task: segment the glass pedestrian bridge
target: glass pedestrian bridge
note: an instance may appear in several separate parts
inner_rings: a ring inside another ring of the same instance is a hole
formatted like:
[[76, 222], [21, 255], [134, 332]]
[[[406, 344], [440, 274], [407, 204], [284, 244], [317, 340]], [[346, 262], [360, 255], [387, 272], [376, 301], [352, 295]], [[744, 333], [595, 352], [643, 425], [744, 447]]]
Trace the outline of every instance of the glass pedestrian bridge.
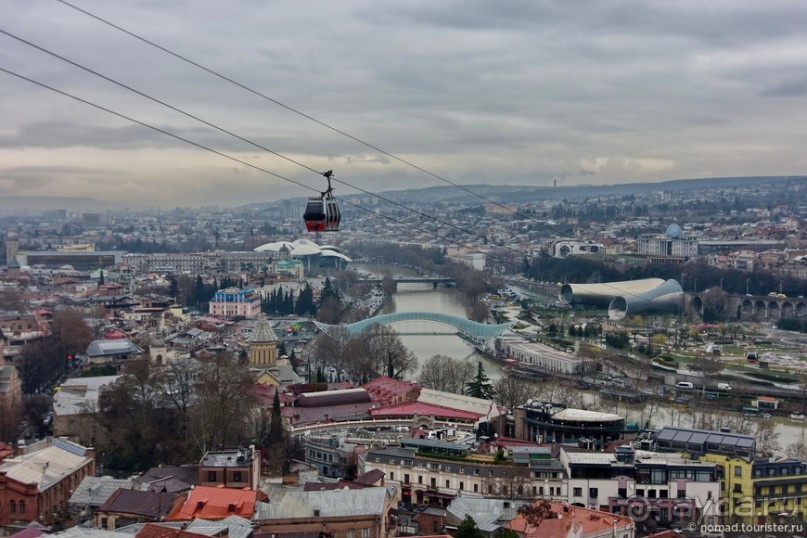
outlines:
[[[423, 321], [441, 324], [453, 328], [452, 333], [464, 336], [475, 342], [482, 343], [498, 337], [513, 326], [515, 322], [511, 322], [500, 324], [488, 324], [480, 323], [460, 317], [441, 313], [412, 311], [414, 312], [401, 312], [381, 315], [369, 318], [355, 323], [339, 325], [332, 325], [315, 322], [319, 329], [330, 335], [338, 334], [341, 328], [345, 329], [351, 335], [357, 335], [361, 333], [367, 328], [375, 324], [391, 325], [407, 322], [419, 322]], [[420, 331], [415, 334], [428, 334]], [[408, 334], [403, 331], [398, 334]], [[446, 334], [444, 333], [431, 333], [435, 334]]]

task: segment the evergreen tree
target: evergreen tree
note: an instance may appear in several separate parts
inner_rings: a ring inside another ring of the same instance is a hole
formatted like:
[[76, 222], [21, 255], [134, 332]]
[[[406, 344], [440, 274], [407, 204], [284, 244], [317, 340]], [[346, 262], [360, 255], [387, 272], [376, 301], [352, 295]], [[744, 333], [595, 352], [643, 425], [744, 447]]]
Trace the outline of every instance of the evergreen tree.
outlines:
[[466, 515], [465, 519], [460, 523], [454, 536], [456, 538], [484, 538], [484, 534], [478, 527], [474, 519], [470, 515]]
[[174, 275], [172, 273], [169, 277], [169, 286], [168, 295], [176, 299], [179, 292], [178, 283]]
[[203, 280], [201, 275], [197, 275], [193, 295], [193, 303], [198, 306], [199, 304], [207, 299], [205, 296], [205, 288]]
[[481, 360], [478, 364], [477, 373], [472, 381], [466, 385], [466, 394], [469, 396], [484, 399], [492, 399], [495, 393], [492, 385], [486, 375]]
[[100, 270], [99, 279], [99, 286], [104, 285], [105, 283], [105, 278], [103, 270]]

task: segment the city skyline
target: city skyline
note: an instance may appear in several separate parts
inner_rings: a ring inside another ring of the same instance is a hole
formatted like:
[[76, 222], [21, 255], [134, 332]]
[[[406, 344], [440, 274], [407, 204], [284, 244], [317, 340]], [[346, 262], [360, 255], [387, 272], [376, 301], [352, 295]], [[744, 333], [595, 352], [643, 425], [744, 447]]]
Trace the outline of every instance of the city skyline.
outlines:
[[[378, 5], [364, 2], [307, 5], [271, 4], [242, 0], [226, 11], [209, 1], [170, 5], [132, 0], [112, 5], [86, 0], [75, 5], [434, 174], [459, 184], [567, 185], [654, 182], [681, 178], [801, 174], [807, 160], [801, 149], [807, 82], [803, 74], [807, 9], [797, 2], [733, 2], [645, 6], [621, 1], [570, 7], [555, 1], [491, 6], [486, 3]], [[5, 126], [0, 133], [0, 196], [83, 196], [149, 206], [234, 205], [308, 195], [312, 192], [248, 166], [269, 170], [316, 191], [324, 188], [324, 181], [311, 171], [235, 139], [87, 73], [7, 35], [17, 36], [316, 170], [334, 169], [338, 178], [369, 191], [445, 185], [444, 182], [181, 61], [55, 0], [33, 4], [14, 0], [2, 25], [4, 68], [236, 158], [232, 161], [1, 72]], [[336, 185], [342, 195], [357, 191]]]

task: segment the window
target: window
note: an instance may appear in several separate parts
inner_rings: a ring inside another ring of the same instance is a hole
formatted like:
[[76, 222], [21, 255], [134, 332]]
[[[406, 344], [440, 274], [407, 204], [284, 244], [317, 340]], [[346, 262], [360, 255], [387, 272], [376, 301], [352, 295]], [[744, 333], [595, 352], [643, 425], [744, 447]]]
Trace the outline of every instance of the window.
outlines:
[[345, 534], [345, 538], [354, 538], [354, 530], [350, 529], [351, 530], [347, 530]]
[[404, 483], [407, 484], [410, 482], [410, 478], [409, 474], [404, 474]]
[[19, 503], [19, 512], [21, 513], [25, 513], [25, 502], [24, 500], [20, 500]]
[[446, 488], [450, 488], [450, 480], [445, 480], [445, 486]]
[[459, 469], [459, 473], [461, 474], [465, 474], [465, 469], [464, 467], [460, 467]]
[[233, 478], [232, 478], [234, 482], [241, 482], [242, 480], [242, 472], [240, 471], [234, 471], [233, 474]]
[[433, 487], [437, 487], [436, 480], [436, 478], [432, 477], [430, 480], [430, 485]]
[[580, 497], [578, 496], [582, 496], [582, 487], [574, 487], [573, 490], [573, 496]]
[[660, 490], [659, 494], [660, 496], [660, 498], [664, 499], [668, 498], [668, 491], [666, 490]]
[[595, 499], [598, 497], [598, 488], [589, 488], [589, 497]]
[[418, 475], [418, 484], [423, 484], [423, 477], [422, 475]]
[[474, 475], [479, 475], [479, 470], [480, 469], [476, 468], [474, 470]]
[[478, 489], [478, 484], [473, 484], [473, 489], [474, 493], [478, 493], [479, 487]]
[[208, 471], [208, 481], [214, 482], [217, 481], [217, 472], [215, 471]]
[[16, 513], [16, 503], [14, 500], [10, 500], [12, 501], [9, 501], [9, 509], [10, 513]]
[[361, 538], [370, 538], [370, 529], [368, 528], [363, 528], [365, 529], [361, 529]]
[[394, 480], [394, 472], [390, 472], [389, 475], [390, 480]]
[[[734, 471], [735, 477], [742, 477], [742, 467], [738, 466], [735, 466]], [[770, 469], [770, 471], [773, 471], [773, 469]]]
[[459, 490], [462, 491], [464, 490], [464, 482], [460, 481], [459, 484]]

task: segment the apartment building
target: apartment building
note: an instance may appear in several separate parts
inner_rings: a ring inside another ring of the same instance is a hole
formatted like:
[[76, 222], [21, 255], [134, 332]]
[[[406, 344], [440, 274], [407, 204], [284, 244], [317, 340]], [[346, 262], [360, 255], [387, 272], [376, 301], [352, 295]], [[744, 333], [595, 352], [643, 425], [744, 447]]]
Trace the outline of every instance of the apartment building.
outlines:
[[386, 483], [396, 485], [400, 493], [399, 501], [446, 507], [457, 495], [500, 497], [514, 499], [542, 498], [563, 500], [567, 498], [564, 469], [558, 460], [552, 458], [547, 450], [537, 457], [528, 457], [520, 464], [515, 457], [503, 459], [492, 454], [483, 454], [471, 451], [468, 445], [428, 439], [402, 439], [400, 447], [375, 448], [359, 455], [359, 472], [378, 470], [384, 472]]

